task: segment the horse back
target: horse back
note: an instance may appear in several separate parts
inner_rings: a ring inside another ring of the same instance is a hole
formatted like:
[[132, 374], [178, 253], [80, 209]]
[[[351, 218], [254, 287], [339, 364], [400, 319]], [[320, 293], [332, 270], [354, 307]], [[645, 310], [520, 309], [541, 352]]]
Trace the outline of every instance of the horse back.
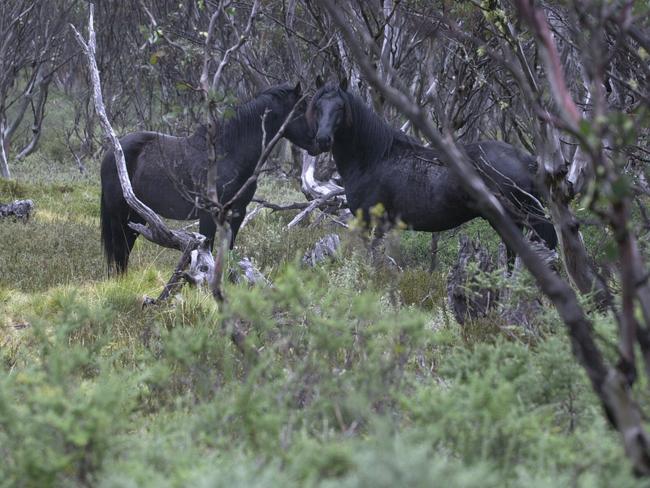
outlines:
[[[192, 197], [205, 177], [205, 166], [206, 154], [204, 145], [197, 142], [193, 136], [187, 138], [171, 136], [149, 131], [141, 131], [128, 134], [120, 139], [125, 158], [128, 173], [134, 192], [139, 199], [163, 217], [182, 220], [196, 217], [196, 212]], [[103, 193], [120, 205], [125, 205], [117, 172], [113, 151], [108, 151], [102, 163], [101, 172]]]
[[533, 156], [509, 144], [499, 141], [483, 141], [466, 145], [465, 149], [470, 159], [474, 164], [488, 186], [494, 191], [502, 191], [509, 192], [518, 189], [536, 196], [537, 192], [535, 174], [537, 165], [536, 160]]

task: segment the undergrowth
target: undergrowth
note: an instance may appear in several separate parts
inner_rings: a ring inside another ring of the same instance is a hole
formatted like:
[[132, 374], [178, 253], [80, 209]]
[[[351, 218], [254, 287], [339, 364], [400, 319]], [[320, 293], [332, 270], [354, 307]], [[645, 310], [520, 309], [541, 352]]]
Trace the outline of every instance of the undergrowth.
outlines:
[[[273, 281], [269, 287], [227, 283], [227, 302], [218, 307], [204, 290], [185, 289], [164, 306], [142, 308], [142, 297], [159, 292], [179, 256], [139, 239], [127, 276], [108, 279], [99, 243], [98, 180], [91, 175], [84, 178], [0, 181], [0, 201], [32, 197], [38, 210], [27, 224], [0, 221], [0, 486], [100, 486], [104, 487], [159, 486], [358, 487], [435, 486], [473, 487], [644, 486], [633, 477], [619, 441], [607, 425], [583, 371], [576, 363], [556, 314], [548, 307], [539, 318], [539, 328], [533, 336], [518, 331], [495, 315], [461, 328], [446, 308], [446, 275], [458, 249], [454, 232], [441, 236], [438, 271], [429, 273], [429, 235], [406, 232], [398, 235], [387, 249], [398, 266], [373, 263], [359, 237], [331, 224], [285, 228], [294, 214], [260, 211], [241, 231], [229, 267], [246, 255]], [[333, 231], [341, 234], [343, 246], [336, 258], [313, 269], [302, 266], [299, 259], [316, 240]], [[272, 201], [300, 201], [300, 192], [288, 181], [265, 179], [258, 195]], [[463, 229], [496, 247], [497, 239], [485, 223], [477, 221]], [[599, 337], [610, 342], [616, 333], [611, 318], [595, 317]], [[247, 346], [257, 353], [244, 356], [229, 338], [234, 326], [245, 333]]]

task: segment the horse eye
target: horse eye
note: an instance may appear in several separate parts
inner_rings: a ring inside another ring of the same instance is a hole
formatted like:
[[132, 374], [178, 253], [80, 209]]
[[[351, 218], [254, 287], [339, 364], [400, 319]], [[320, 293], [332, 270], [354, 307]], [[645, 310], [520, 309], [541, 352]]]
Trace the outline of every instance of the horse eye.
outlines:
[[208, 271], [208, 267], [207, 265], [203, 265], [199, 267], [199, 271], [204, 273]]

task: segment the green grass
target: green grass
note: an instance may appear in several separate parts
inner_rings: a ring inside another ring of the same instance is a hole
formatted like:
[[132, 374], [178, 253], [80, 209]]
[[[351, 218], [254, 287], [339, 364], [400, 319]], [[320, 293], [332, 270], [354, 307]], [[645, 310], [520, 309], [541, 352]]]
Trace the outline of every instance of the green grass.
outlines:
[[[403, 269], [372, 263], [359, 236], [330, 225], [285, 228], [294, 214], [262, 211], [242, 230], [229, 264], [246, 255], [273, 281], [273, 287], [226, 286], [227, 303], [217, 307], [205, 290], [185, 289], [164, 306], [142, 309], [142, 297], [159, 293], [179, 255], [139, 239], [127, 276], [108, 279], [99, 243], [99, 188], [96, 176], [47, 178], [48, 166], [28, 170], [34, 178], [0, 182], [0, 201], [32, 197], [38, 210], [27, 224], [0, 221], [0, 486], [183, 486], [336, 487], [449, 486], [470, 487], [645, 486], [633, 477], [617, 436], [608, 428], [581, 368], [577, 366], [556, 314], [550, 308], [539, 319], [539, 333], [530, 337], [493, 316], [461, 328], [446, 309], [446, 274], [457, 253], [456, 233], [445, 233], [440, 240], [439, 270], [429, 274], [429, 235], [405, 232], [393, 237], [388, 251]], [[302, 268], [297, 261], [317, 239], [333, 231], [341, 233], [343, 246], [337, 258], [314, 268]], [[275, 202], [301, 200], [300, 191], [289, 182], [265, 178], [258, 194]], [[463, 228], [496, 249], [497, 238], [484, 222], [476, 221]], [[258, 355], [243, 356], [229, 338], [234, 325], [246, 333], [246, 342]], [[599, 317], [596, 325], [601, 340], [612, 342], [616, 333], [611, 318]]]

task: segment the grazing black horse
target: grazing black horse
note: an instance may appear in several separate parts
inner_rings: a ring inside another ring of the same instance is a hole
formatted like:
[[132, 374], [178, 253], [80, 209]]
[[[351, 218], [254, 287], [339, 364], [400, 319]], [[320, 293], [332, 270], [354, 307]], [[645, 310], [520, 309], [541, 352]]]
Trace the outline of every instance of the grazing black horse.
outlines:
[[[383, 204], [389, 224], [401, 220], [414, 230], [433, 232], [451, 229], [482, 215], [481, 209], [476, 206], [472, 197], [464, 190], [458, 177], [439, 160], [439, 151], [426, 147], [389, 125], [366, 106], [362, 100], [347, 91], [347, 82], [340, 85], [328, 84], [320, 87], [311, 100], [306, 113], [307, 121], [315, 135], [315, 142], [320, 153], [331, 150], [338, 170], [342, 178], [350, 210], [354, 213], [361, 209], [365, 220], [369, 221], [371, 208], [379, 203]], [[506, 207], [517, 225], [531, 227], [551, 250], [558, 243], [553, 225], [546, 219], [538, 198], [534, 178], [536, 166], [535, 158], [506, 143], [495, 141], [486, 141], [465, 145], [464, 149], [493, 193], [501, 192], [511, 204]]]
[[[165, 218], [180, 220], [199, 219], [199, 231], [212, 242], [216, 227], [209, 213], [198, 209], [192, 200], [194, 196], [204, 194], [208, 158], [205, 126], [189, 137], [176, 137], [153, 132], [137, 132], [126, 135], [121, 140], [130, 179], [136, 196], [152, 209]], [[262, 118], [268, 109], [265, 121], [266, 143], [275, 136], [293, 107], [301, 97], [301, 87], [285, 84], [267, 89], [248, 102], [238, 107], [234, 116], [227, 120], [219, 134], [217, 152], [219, 159], [217, 189], [220, 201], [228, 202], [252, 175], [262, 150]], [[143, 222], [142, 218], [129, 207], [123, 196], [112, 151], [105, 156], [101, 166], [101, 237], [109, 268], [114, 267], [119, 274], [126, 271], [130, 254], [138, 233], [127, 226], [129, 221]], [[313, 137], [304, 121], [304, 106], [301, 114], [294, 114], [294, 119], [288, 125], [283, 136], [300, 147], [310, 150]], [[256, 189], [256, 184], [251, 184], [233, 204], [231, 247]]]

